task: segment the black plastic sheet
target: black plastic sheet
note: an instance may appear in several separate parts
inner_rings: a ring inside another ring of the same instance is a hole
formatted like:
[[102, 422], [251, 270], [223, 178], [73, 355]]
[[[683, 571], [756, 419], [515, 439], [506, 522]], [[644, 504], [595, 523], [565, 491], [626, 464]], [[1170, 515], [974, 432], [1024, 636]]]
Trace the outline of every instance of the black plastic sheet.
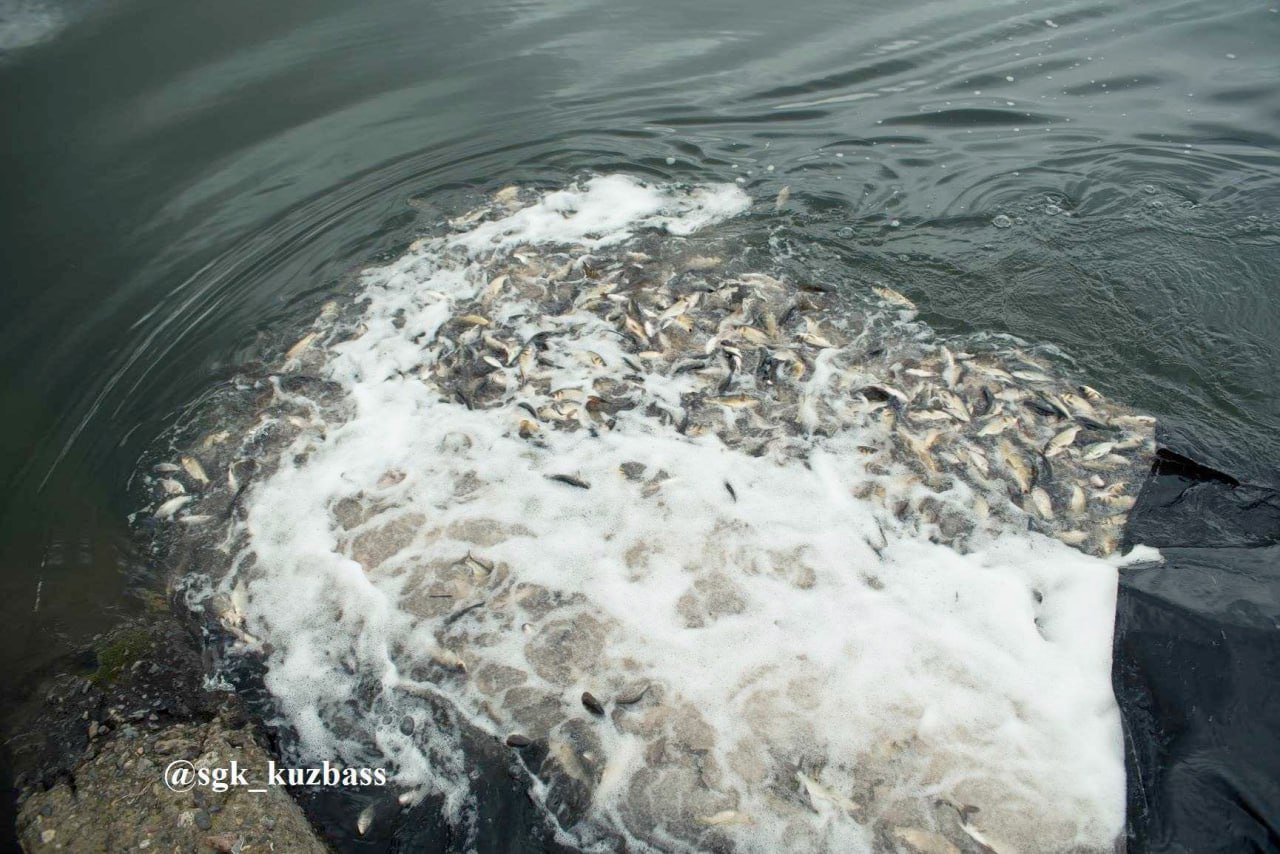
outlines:
[[1127, 541], [1161, 548], [1165, 561], [1159, 565], [1137, 565], [1121, 571], [1114, 646], [1113, 683], [1124, 721], [1128, 794], [1128, 845], [1132, 852], [1280, 852], [1280, 617], [1280, 491], [1239, 480], [1163, 450], [1130, 518]]

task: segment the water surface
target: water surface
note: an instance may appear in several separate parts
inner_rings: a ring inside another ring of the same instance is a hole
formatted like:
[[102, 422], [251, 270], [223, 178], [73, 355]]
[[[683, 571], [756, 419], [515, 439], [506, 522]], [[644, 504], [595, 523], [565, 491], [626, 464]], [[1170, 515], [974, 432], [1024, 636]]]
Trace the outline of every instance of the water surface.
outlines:
[[556, 186], [587, 172], [620, 171], [674, 181], [739, 181], [760, 200], [792, 187], [791, 205], [778, 219], [761, 213], [760, 236], [795, 252], [797, 269], [842, 289], [884, 282], [910, 296], [940, 331], [1008, 333], [1060, 348], [1105, 393], [1159, 416], [1173, 445], [1245, 481], [1280, 485], [1280, 298], [1274, 270], [1280, 269], [1280, 8], [1275, 3], [1149, 2], [674, 3], [560, 2], [192, 2], [188, 0], [47, 4], [0, 3], [0, 405], [0, 592], [9, 641], [0, 654], [0, 682], [7, 685], [106, 625], [151, 572], [126, 546], [127, 483], [138, 456], [192, 399], [218, 382], [260, 344], [299, 324], [357, 268], [398, 251], [421, 229], [484, 191], [514, 182]]

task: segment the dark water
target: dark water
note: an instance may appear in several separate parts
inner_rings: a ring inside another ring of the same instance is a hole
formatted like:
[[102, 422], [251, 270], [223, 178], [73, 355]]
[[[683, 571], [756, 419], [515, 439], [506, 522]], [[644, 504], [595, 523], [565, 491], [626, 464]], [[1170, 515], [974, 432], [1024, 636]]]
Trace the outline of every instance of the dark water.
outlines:
[[[587, 171], [624, 171], [680, 181], [740, 180], [759, 199], [793, 187], [779, 240], [801, 251], [803, 266], [841, 288], [887, 282], [921, 304], [923, 318], [946, 332], [1000, 331], [1059, 346], [1102, 391], [1158, 415], [1173, 447], [1250, 485], [1280, 486], [1280, 49], [1278, 2], [1001, 2], [621, 3], [611, 0], [409, 2], [117, 0], [66, 4], [0, 0], [0, 552], [0, 685], [12, 690], [27, 673], [113, 621], [147, 571], [126, 549], [127, 479], [139, 454], [185, 406], [269, 337], [305, 318], [355, 268], [392, 253], [470, 193], [516, 182], [558, 185]], [[1256, 572], [1238, 597], [1248, 603], [1274, 589], [1274, 573]]]

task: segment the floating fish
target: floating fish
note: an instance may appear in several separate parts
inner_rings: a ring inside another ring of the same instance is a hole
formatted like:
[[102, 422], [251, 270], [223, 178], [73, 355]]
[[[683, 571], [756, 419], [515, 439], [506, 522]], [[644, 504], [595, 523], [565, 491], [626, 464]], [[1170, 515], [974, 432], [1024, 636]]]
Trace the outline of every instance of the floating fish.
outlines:
[[297, 358], [304, 352], [311, 347], [314, 342], [319, 338], [320, 332], [311, 332], [295, 343], [285, 354], [286, 361], [291, 361]]
[[858, 811], [858, 805], [853, 801], [801, 772], [797, 772], [796, 777], [816, 808], [821, 801], [847, 811]]
[[356, 827], [358, 835], [365, 836], [371, 827], [375, 816], [376, 804], [368, 804], [360, 813], [357, 818]]
[[872, 290], [885, 301], [894, 304], [898, 305], [910, 310], [917, 310], [916, 304], [906, 296], [895, 290], [886, 286], [872, 286]]
[[187, 495], [183, 495], [178, 497], [170, 499], [159, 506], [154, 512], [154, 516], [159, 519], [170, 519], [183, 507], [192, 501], [194, 497]]
[[188, 455], [181, 457], [180, 461], [183, 468], [189, 476], [202, 486], [207, 485], [210, 481], [208, 476], [199, 460], [193, 456]]

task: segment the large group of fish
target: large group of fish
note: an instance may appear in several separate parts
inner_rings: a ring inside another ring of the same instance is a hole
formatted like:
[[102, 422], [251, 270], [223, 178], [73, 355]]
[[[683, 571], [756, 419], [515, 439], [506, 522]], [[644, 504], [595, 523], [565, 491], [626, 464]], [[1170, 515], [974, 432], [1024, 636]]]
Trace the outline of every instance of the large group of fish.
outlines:
[[[1154, 451], [1154, 421], [1061, 374], [1049, 360], [1005, 339], [942, 340], [920, 323], [912, 300], [882, 283], [860, 293], [751, 269], [729, 242], [649, 234], [615, 247], [517, 246], [474, 260], [466, 273], [480, 283], [471, 299], [452, 301], [450, 319], [415, 342], [420, 356], [402, 371], [471, 411], [486, 411], [535, 448], [553, 431], [610, 432], [624, 413], [637, 413], [689, 438], [710, 436], [751, 456], [802, 461], [825, 436], [855, 435], [865, 477], [849, 486], [856, 497], [873, 503], [887, 524], [963, 551], [998, 531], [1031, 528], [1094, 555], [1113, 553]], [[252, 573], [248, 534], [240, 523], [246, 493], [288, 453], [296, 461], [345, 419], [351, 405], [325, 373], [331, 347], [367, 332], [358, 302], [326, 304], [310, 329], [278, 358], [218, 389], [176, 435], [172, 458], [156, 463], [144, 480], [154, 499], [138, 519], [160, 532], [157, 545], [178, 574], [203, 573], [222, 592], [210, 601], [225, 630], [251, 648], [260, 643], [245, 623], [244, 583], [217, 585], [227, 572]], [[479, 535], [474, 552], [439, 572], [416, 607], [446, 634], [460, 632], [456, 603], [485, 587], [491, 608], [507, 600], [555, 625], [558, 614], [573, 614], [558, 633], [545, 633], [530, 656], [543, 679], [554, 685], [560, 668], [590, 669], [604, 631], [575, 597], [519, 583], [519, 567], [487, 561]], [[482, 659], [436, 651], [435, 680], [471, 679], [503, 724], [520, 727], [505, 740], [519, 751], [565, 725], [583, 730], [544, 743], [539, 777], [576, 781], [587, 789], [599, 778], [600, 746], [579, 720], [566, 721], [561, 699]], [[607, 696], [582, 695], [581, 704], [591, 716], [609, 713], [622, 728], [660, 727], [673, 745], [703, 738], [704, 721], [660, 683], [644, 679], [623, 684]], [[663, 824], [655, 846], [726, 847], [718, 832], [752, 820], [709, 795], [647, 805]], [[356, 493], [333, 508], [345, 527], [373, 534], [352, 537], [346, 547], [370, 572], [409, 541], [426, 520], [402, 515], [380, 527], [375, 520], [387, 507]], [[884, 829], [886, 845], [923, 852], [985, 849], [962, 805], [947, 805], [955, 833], [927, 831], [919, 815]], [[511, 187], [450, 225], [459, 232], [528, 202]], [[705, 769], [670, 750], [654, 753], [654, 765], [671, 781], [705, 780]], [[802, 800], [850, 803], [802, 768], [790, 777]], [[663, 490], [663, 475], [637, 469], [622, 472], [650, 496]], [[589, 490], [592, 485], [568, 473], [559, 476], [567, 487]], [[380, 487], [394, 485], [405, 473], [388, 470]]]
[[[870, 323], [869, 318], [836, 311], [840, 298], [814, 283], [788, 283], [762, 272], [727, 272], [725, 258], [694, 253], [660, 257], [657, 241], [653, 253], [629, 250], [621, 254], [514, 252], [492, 264], [489, 284], [425, 349], [421, 375], [470, 408], [501, 408], [531, 442], [544, 429], [607, 430], [620, 409], [647, 408], [690, 437], [712, 432], [728, 445], [760, 454], [804, 454], [812, 438], [846, 430], [862, 430], [867, 477], [861, 491], [935, 540], [962, 547], [976, 526], [993, 530], [1012, 524], [1033, 528], [1096, 555], [1113, 553], [1154, 453], [1154, 419], [1107, 400], [1095, 388], [1058, 378], [1045, 360], [1013, 346], [967, 351], [928, 337], [903, 335], [911, 326]], [[576, 322], [555, 320], [585, 310], [612, 324], [625, 352], [621, 366], [574, 345]], [[504, 324], [493, 309], [510, 301], [543, 307], [545, 322], [531, 335], [524, 314]], [[901, 321], [917, 312], [911, 300], [885, 285], [871, 288], [881, 307]], [[689, 378], [678, 401], [649, 393], [652, 375]], [[588, 382], [557, 387], [551, 379], [566, 360], [594, 375]]]

